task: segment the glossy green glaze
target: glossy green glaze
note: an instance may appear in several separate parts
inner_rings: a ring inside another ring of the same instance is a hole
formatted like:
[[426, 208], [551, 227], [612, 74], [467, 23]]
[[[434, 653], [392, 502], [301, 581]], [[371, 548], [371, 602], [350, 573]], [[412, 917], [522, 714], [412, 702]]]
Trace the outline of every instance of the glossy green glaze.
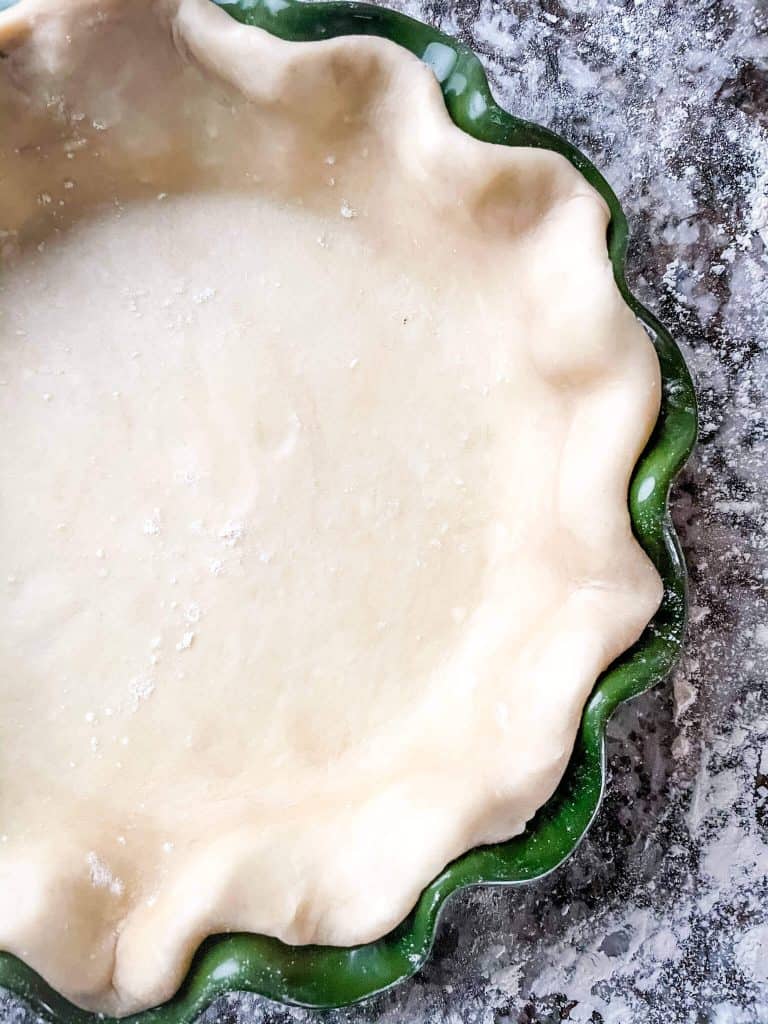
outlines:
[[[662, 408], [655, 430], [633, 474], [629, 497], [632, 522], [639, 541], [657, 566], [666, 586], [662, 605], [640, 640], [600, 678], [587, 705], [567, 773], [554, 796], [536, 816], [524, 834], [508, 842], [471, 851], [451, 864], [424, 892], [412, 913], [394, 932], [376, 942], [352, 948], [291, 947], [268, 937], [237, 934], [210, 938], [198, 952], [178, 996], [163, 1006], [126, 1019], [133, 1024], [187, 1024], [218, 995], [237, 990], [255, 991], [277, 1000], [313, 1007], [329, 1007], [352, 1003], [412, 975], [428, 957], [440, 911], [450, 894], [467, 885], [526, 882], [555, 869], [577, 846], [598, 810], [605, 779], [604, 733], [608, 719], [618, 705], [664, 679], [681, 650], [686, 618], [686, 570], [667, 507], [670, 484], [692, 451], [697, 431], [696, 399], [682, 355], [665, 329], [630, 293], [623, 277], [628, 225], [615, 195], [598, 171], [578, 150], [548, 130], [513, 117], [495, 104], [479, 60], [465, 47], [424, 24], [385, 9], [349, 2], [307, 4], [294, 0], [241, 0], [219, 4], [239, 21], [262, 28], [288, 41], [314, 41], [341, 35], [375, 35], [395, 41], [432, 66], [440, 82], [450, 115], [460, 128], [481, 140], [508, 145], [542, 147], [562, 153], [604, 197], [612, 213], [607, 242], [618, 286], [633, 311], [649, 328], [659, 357], [663, 379]], [[0, 983], [26, 999], [45, 1019], [61, 1024], [93, 1024], [99, 1019], [68, 1004], [18, 959], [0, 953]]]

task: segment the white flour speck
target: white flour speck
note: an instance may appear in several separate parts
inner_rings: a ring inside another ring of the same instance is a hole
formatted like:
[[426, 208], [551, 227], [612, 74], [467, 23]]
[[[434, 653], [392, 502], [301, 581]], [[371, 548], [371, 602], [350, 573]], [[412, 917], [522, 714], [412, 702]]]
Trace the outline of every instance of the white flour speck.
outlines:
[[195, 637], [194, 631], [186, 631], [176, 645], [176, 650], [181, 651], [188, 650], [193, 644]]
[[124, 883], [118, 877], [114, 876], [107, 864], [93, 851], [87, 853], [86, 859], [89, 870], [90, 883], [96, 888], [103, 888], [107, 889], [114, 895], [122, 895], [124, 891]]
[[143, 702], [149, 699], [155, 690], [156, 684], [153, 678], [148, 675], [140, 675], [135, 677], [131, 680], [128, 701], [128, 710], [135, 713]]
[[220, 529], [218, 535], [225, 545], [229, 547], [233, 547], [243, 540], [245, 532], [244, 526], [241, 522], [230, 520]]
[[160, 513], [159, 509], [155, 509], [151, 517], [147, 517], [143, 522], [142, 529], [144, 534], [148, 536], [154, 536], [160, 534]]

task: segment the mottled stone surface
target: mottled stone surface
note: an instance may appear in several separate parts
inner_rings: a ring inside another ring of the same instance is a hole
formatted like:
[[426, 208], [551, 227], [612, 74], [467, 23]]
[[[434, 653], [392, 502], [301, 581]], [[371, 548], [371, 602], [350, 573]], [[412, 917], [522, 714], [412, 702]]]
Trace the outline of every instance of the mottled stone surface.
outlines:
[[[674, 498], [675, 517], [687, 550], [692, 578], [692, 619], [687, 655], [669, 685], [624, 707], [611, 724], [609, 742], [610, 786], [597, 823], [571, 862], [548, 879], [525, 889], [477, 890], [454, 899], [445, 913], [431, 963], [417, 978], [357, 1008], [322, 1014], [282, 1008], [250, 995], [222, 1000], [204, 1016], [205, 1024], [525, 1024], [559, 1021], [684, 1024], [768, 1022], [768, 540], [766, 504], [768, 413], [768, 5], [762, 0], [403, 0], [397, 6], [464, 38], [483, 57], [498, 99], [512, 112], [550, 126], [576, 143], [603, 169], [625, 206], [634, 234], [628, 277], [641, 298], [665, 320], [684, 348], [697, 381], [702, 407], [701, 445]], [[16, 1003], [0, 1003], [2, 1022], [31, 1020]]]

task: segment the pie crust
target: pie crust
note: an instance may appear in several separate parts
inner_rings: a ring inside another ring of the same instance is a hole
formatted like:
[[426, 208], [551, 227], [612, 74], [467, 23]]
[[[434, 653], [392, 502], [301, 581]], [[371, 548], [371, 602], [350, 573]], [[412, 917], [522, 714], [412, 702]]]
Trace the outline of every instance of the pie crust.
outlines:
[[628, 478], [659, 413], [659, 366], [651, 344], [615, 286], [604, 240], [609, 215], [601, 197], [555, 152], [481, 144], [452, 125], [432, 71], [393, 42], [359, 37], [291, 44], [235, 22], [206, 0], [25, 0], [0, 15], [0, 454], [0, 618], [0, 775], [3, 797], [0, 855], [0, 947], [20, 957], [82, 1007], [122, 1016], [172, 996], [203, 937], [230, 930], [270, 934], [290, 943], [357, 944], [396, 926], [444, 864], [475, 845], [515, 836], [557, 787], [571, 751], [584, 702], [600, 672], [637, 639], [661, 600], [661, 580], [630, 531]]

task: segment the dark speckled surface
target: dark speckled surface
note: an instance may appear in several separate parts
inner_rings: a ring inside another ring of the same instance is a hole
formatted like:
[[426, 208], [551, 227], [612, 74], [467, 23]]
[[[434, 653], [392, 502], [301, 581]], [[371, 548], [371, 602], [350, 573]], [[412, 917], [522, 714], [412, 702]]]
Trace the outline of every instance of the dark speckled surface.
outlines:
[[[525, 2], [410, 0], [395, 5], [466, 39], [483, 58], [499, 100], [516, 114], [541, 122], [570, 138], [603, 169], [624, 205], [634, 233], [628, 269], [630, 284], [674, 331], [697, 378], [702, 407], [701, 447], [677, 490], [675, 517], [688, 553], [692, 579], [692, 619], [687, 657], [668, 686], [621, 709], [610, 727], [611, 784], [597, 823], [569, 865], [541, 883], [522, 889], [474, 891], [455, 900], [445, 913], [431, 965], [412, 981], [354, 1010], [319, 1013], [285, 1009], [248, 995], [220, 1002], [205, 1015], [205, 1024], [534, 1024], [561, 1020], [630, 1024], [761, 1024], [768, 1021], [768, 521], [765, 502], [768, 432], [768, 5], [762, 0], [529, 0]], [[32, 1019], [18, 1003], [0, 1002], [2, 1024], [25, 1024]]]

